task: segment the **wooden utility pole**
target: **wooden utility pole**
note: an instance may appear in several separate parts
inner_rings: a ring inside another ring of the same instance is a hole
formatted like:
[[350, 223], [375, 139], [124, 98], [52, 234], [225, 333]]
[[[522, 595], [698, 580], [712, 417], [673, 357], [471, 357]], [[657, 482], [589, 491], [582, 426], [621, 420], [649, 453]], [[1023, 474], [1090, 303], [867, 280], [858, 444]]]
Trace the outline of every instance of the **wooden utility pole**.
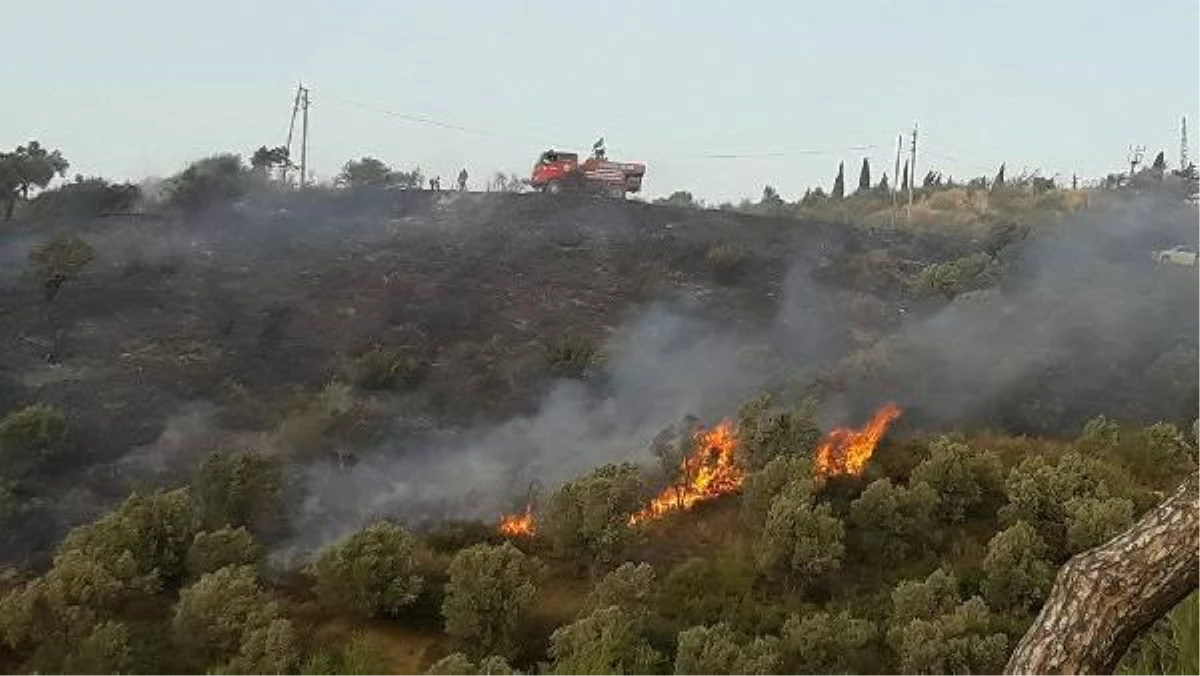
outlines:
[[285, 146], [288, 156], [281, 170], [281, 182], [286, 185], [288, 180], [288, 171], [293, 166], [291, 162], [291, 149], [296, 118], [300, 106], [302, 85], [298, 85], [293, 104]]
[[910, 151], [909, 175], [908, 186], [908, 205], [911, 209], [913, 202], [913, 188], [916, 176], [916, 169], [918, 128], [916, 122], [913, 127]]
[[1188, 154], [1188, 144], [1187, 133], [1186, 116], [1181, 118], [1180, 141], [1179, 164], [1179, 171], [1185, 171], [1189, 165]]

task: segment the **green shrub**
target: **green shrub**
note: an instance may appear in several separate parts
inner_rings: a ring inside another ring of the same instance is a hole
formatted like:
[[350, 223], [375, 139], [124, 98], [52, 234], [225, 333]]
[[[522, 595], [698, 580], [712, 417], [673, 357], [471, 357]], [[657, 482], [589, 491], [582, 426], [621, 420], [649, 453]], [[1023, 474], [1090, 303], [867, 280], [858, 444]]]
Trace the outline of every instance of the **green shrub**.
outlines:
[[393, 615], [415, 601], [422, 587], [423, 579], [414, 573], [415, 567], [413, 559], [415, 540], [405, 529], [387, 522], [379, 522], [370, 525], [323, 551], [311, 568], [317, 594], [323, 604], [366, 618], [382, 615]]
[[712, 245], [705, 254], [705, 260], [709, 267], [715, 281], [722, 284], [729, 284], [737, 281], [743, 273], [746, 259], [746, 252], [739, 246], [731, 241]]
[[47, 300], [53, 300], [58, 294], [63, 284], [70, 279], [79, 275], [95, 258], [95, 252], [92, 246], [78, 236], [72, 235], [56, 235], [40, 245], [32, 249], [28, 257], [34, 273], [42, 282]]
[[784, 625], [781, 634], [781, 648], [786, 673], [859, 673], [864, 651], [875, 637], [876, 629], [872, 622], [855, 618], [844, 612], [834, 615], [823, 611], [811, 614], [791, 616]]
[[195, 578], [231, 565], [238, 566], [243, 565], [256, 566], [262, 557], [262, 550], [254, 541], [250, 534], [244, 527], [232, 528], [227, 526], [217, 530], [197, 533], [187, 553], [187, 569], [190, 576]]
[[580, 378], [587, 374], [596, 361], [598, 355], [595, 343], [586, 337], [572, 334], [560, 337], [549, 344], [546, 349], [546, 357], [553, 373], [558, 377], [573, 378]]
[[412, 384], [418, 379], [421, 368], [416, 360], [396, 351], [377, 346], [360, 355], [354, 362], [351, 368], [351, 378], [356, 386], [369, 390], [387, 390]]
[[459, 649], [474, 658], [493, 654], [512, 659], [518, 652], [518, 635], [525, 625], [545, 569], [536, 558], [529, 557], [506, 541], [499, 546], [477, 545], [460, 551], [449, 564], [449, 576], [442, 608], [446, 633]]
[[780, 405], [772, 395], [764, 394], [749, 401], [739, 409], [737, 421], [739, 449], [746, 461], [747, 466], [753, 469], [761, 468], [778, 456], [795, 456], [803, 458], [811, 458], [821, 438], [821, 432], [815, 421], [814, 402], [810, 400], [802, 401], [789, 409]]
[[992, 453], [974, 451], [961, 441], [948, 437], [941, 437], [930, 444], [931, 456], [913, 470], [910, 481], [914, 485], [922, 482], [927, 484], [938, 494], [937, 516], [949, 523], [960, 522], [972, 516], [987, 514], [1002, 502], [1003, 494], [1002, 468], [997, 457]]
[[195, 472], [192, 488], [192, 497], [204, 528], [214, 530], [226, 527], [245, 527], [258, 538], [267, 539], [282, 532], [285, 518], [282, 501], [283, 481], [281, 464], [277, 458], [270, 458], [255, 452], [236, 452], [217, 450], [206, 457]]
[[644, 618], [630, 614], [615, 606], [595, 611], [571, 624], [559, 628], [551, 636], [550, 655], [554, 661], [552, 672], [557, 674], [655, 674], [663, 660], [663, 655], [654, 649], [645, 637]]
[[88, 177], [76, 176], [74, 181], [40, 193], [30, 204], [31, 212], [35, 219], [44, 220], [74, 218], [85, 218], [105, 214], [126, 212], [132, 209], [141, 198], [141, 191], [138, 186], [128, 183], [117, 184], [98, 177]]
[[1040, 606], [1049, 592], [1054, 576], [1054, 568], [1048, 559], [1050, 552], [1049, 548], [1033, 528], [1021, 520], [994, 536], [988, 544], [988, 552], [982, 566], [985, 573], [984, 588], [989, 605], [993, 608], [1020, 612], [1033, 610]]
[[65, 447], [67, 426], [65, 417], [56, 408], [43, 404], [34, 404], [13, 412], [0, 419], [0, 477], [21, 478], [40, 467], [61, 453]]
[[383, 649], [371, 638], [362, 634], [354, 634], [344, 645], [319, 650], [310, 655], [303, 663], [300, 673], [308, 675], [368, 675], [388, 673], [388, 667]]

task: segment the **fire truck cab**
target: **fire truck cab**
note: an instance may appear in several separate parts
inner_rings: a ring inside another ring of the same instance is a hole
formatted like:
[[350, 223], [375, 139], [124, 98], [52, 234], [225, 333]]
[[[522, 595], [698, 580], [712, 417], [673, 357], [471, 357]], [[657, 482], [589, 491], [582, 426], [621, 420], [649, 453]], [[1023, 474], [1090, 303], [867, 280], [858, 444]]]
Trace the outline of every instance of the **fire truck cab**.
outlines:
[[604, 159], [602, 148], [593, 156], [580, 163], [578, 153], [550, 149], [541, 154], [533, 168], [530, 183], [531, 187], [550, 193], [567, 192], [594, 192], [622, 199], [626, 194], [639, 192], [646, 168], [644, 164], [614, 162]]

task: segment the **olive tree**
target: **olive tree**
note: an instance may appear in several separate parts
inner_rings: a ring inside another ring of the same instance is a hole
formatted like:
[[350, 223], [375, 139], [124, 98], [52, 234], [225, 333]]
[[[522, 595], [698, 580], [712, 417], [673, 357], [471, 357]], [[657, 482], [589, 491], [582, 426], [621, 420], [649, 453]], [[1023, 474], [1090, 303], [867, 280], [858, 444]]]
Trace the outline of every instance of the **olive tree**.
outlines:
[[811, 463], [807, 458], [790, 455], [784, 455], [773, 459], [760, 469], [747, 477], [741, 493], [741, 512], [743, 524], [752, 529], [757, 530], [763, 526], [773, 500], [786, 488], [791, 491], [812, 494]]
[[1031, 526], [1021, 520], [1007, 529], [995, 535], [988, 544], [988, 551], [983, 563], [983, 569], [985, 574], [984, 589], [988, 602], [993, 608], [1018, 611], [1034, 610], [1045, 598], [1053, 581], [1054, 568], [1048, 559], [1049, 549], [1044, 541]]
[[192, 493], [200, 519], [206, 529], [213, 530], [225, 527], [245, 527], [257, 537], [267, 538], [280, 532], [284, 519], [282, 501], [282, 468], [279, 461], [254, 452], [235, 452], [219, 450], [208, 455], [197, 468], [192, 483]]
[[461, 650], [474, 658], [493, 654], [512, 659], [518, 651], [518, 633], [523, 627], [534, 600], [544, 568], [536, 558], [529, 557], [509, 542], [496, 546], [480, 544], [460, 551], [450, 563], [442, 608], [446, 633]]
[[856, 544], [859, 555], [866, 560], [885, 565], [899, 563], [930, 540], [938, 496], [928, 484], [919, 481], [911, 487], [895, 486], [887, 479], [880, 479], [868, 485], [861, 495], [851, 503], [848, 521], [851, 528], [852, 542]]
[[442, 658], [431, 665], [425, 673], [431, 675], [461, 675], [465, 676], [486, 675], [515, 675], [523, 673], [511, 666], [505, 658], [495, 655], [484, 658], [477, 663], [473, 662], [464, 654], [459, 651]]
[[825, 612], [791, 616], [782, 628], [780, 645], [783, 656], [783, 665], [788, 673], [853, 673], [861, 670], [859, 658], [867, 646], [875, 637], [876, 629], [872, 622], [855, 618], [845, 611], [835, 615]]
[[297, 638], [288, 621], [280, 617], [278, 606], [260, 587], [254, 569], [247, 566], [230, 566], [202, 576], [198, 581], [182, 590], [171, 620], [174, 643], [182, 659], [193, 668], [202, 669], [229, 664], [224, 670], [234, 670], [239, 666], [252, 667], [275, 664], [293, 668], [298, 658]]
[[999, 673], [1007, 655], [1008, 641], [1005, 634], [995, 630], [994, 621], [986, 604], [976, 596], [936, 619], [915, 619], [893, 628], [888, 637], [899, 658], [900, 673], [930, 674]]
[[813, 402], [806, 400], [790, 408], [780, 405], [772, 395], [764, 394], [746, 403], [739, 411], [737, 420], [740, 449], [748, 467], [755, 469], [762, 468], [773, 459], [783, 456], [795, 456], [811, 458], [822, 436], [816, 422]]
[[785, 581], [793, 590], [802, 591], [812, 582], [840, 568], [844, 551], [844, 529], [841, 521], [833, 516], [828, 503], [813, 508], [812, 498], [801, 491], [787, 490], [775, 498], [771, 505], [764, 527], [754, 546], [755, 557], [759, 570], [769, 577]]
[[[1062, 456], [1056, 464], [1050, 464], [1037, 455], [1023, 461], [1010, 472], [1006, 484], [1008, 503], [1000, 511], [1001, 521], [1008, 525], [1022, 520], [1033, 527], [1049, 546], [1051, 557], [1055, 560], [1065, 559], [1072, 551], [1068, 536], [1072, 515], [1067, 506], [1075, 504], [1075, 519], [1092, 520], [1092, 515], [1087, 514], [1087, 505], [1075, 502], [1079, 499], [1105, 500], [1114, 497], [1105, 468], [1096, 460], [1072, 452]], [[1093, 535], [1088, 532], [1097, 529], [1106, 530], [1108, 526], [1082, 522], [1076, 525], [1076, 544], [1083, 544]], [[1106, 508], [1109, 513], [1100, 521], [1107, 521], [1124, 508], [1111, 505]]]
[[635, 564], [626, 562], [609, 573], [592, 588], [585, 601], [584, 608], [586, 612], [610, 606], [617, 606], [630, 613], [649, 611], [653, 605], [657, 589], [655, 572], [648, 563]]
[[244, 527], [232, 528], [227, 526], [217, 530], [197, 533], [188, 551], [186, 563], [188, 573], [193, 579], [230, 565], [257, 565], [262, 555], [261, 549], [254, 541], [252, 536]]
[[931, 456], [914, 468], [910, 480], [912, 484], [927, 483], [938, 495], [937, 515], [950, 524], [960, 522], [971, 516], [983, 513], [999, 504], [1003, 497], [1002, 467], [993, 453], [975, 451], [966, 444], [950, 437], [943, 437], [930, 444]]
[[315, 590], [322, 603], [364, 617], [395, 614], [416, 600], [423, 583], [422, 578], [414, 573], [414, 560], [415, 540], [404, 528], [388, 522], [378, 522], [368, 526], [323, 551], [312, 566], [310, 572], [315, 579]]
[[590, 562], [607, 564], [630, 537], [629, 518], [641, 505], [641, 484], [639, 469], [631, 463], [605, 465], [578, 479], [566, 483], [553, 493], [547, 502], [542, 519], [544, 531], [558, 555], [584, 556]]
[[953, 572], [939, 567], [923, 580], [902, 580], [891, 592], [892, 612], [890, 617], [892, 624], [899, 625], [915, 619], [931, 620], [952, 612], [961, 601], [958, 586], [958, 581]]
[[18, 480], [61, 454], [66, 444], [67, 423], [63, 414], [54, 407], [44, 404], [33, 404], [12, 412], [0, 419], [0, 476]]
[[664, 657], [651, 646], [646, 638], [642, 618], [628, 614], [619, 607], [611, 606], [596, 611], [570, 624], [555, 630], [551, 636], [550, 656], [553, 660], [553, 674], [644, 674], [655, 673]]
[[724, 622], [709, 626], [696, 626], [678, 633], [674, 674], [769, 674], [780, 673], [781, 661], [778, 638], [772, 637], [758, 637], [748, 642]]

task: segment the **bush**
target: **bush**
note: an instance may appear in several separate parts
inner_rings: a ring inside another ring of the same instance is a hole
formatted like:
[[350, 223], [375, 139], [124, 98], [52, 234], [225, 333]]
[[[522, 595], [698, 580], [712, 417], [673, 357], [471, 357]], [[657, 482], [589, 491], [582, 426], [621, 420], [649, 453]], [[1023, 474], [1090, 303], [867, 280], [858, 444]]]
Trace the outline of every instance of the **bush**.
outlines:
[[79, 275], [95, 258], [95, 250], [86, 241], [75, 235], [56, 235], [40, 245], [32, 249], [29, 255], [29, 260], [34, 273], [42, 282], [47, 300], [53, 300], [58, 294], [63, 284], [70, 279]]
[[579, 378], [585, 376], [593, 365], [597, 356], [597, 349], [595, 343], [586, 337], [577, 335], [566, 335], [551, 342], [546, 349], [546, 357], [552, 371], [557, 377], [570, 378]]
[[861, 558], [882, 565], [898, 564], [931, 540], [934, 521], [934, 512], [938, 498], [937, 493], [927, 484], [919, 482], [908, 488], [895, 486], [886, 478], [871, 483], [851, 504], [848, 521], [851, 527], [851, 537]]
[[948, 523], [960, 522], [971, 516], [987, 514], [1002, 501], [1003, 493], [1002, 467], [995, 455], [988, 452], [975, 452], [964, 443], [948, 437], [943, 437], [930, 444], [932, 455], [913, 470], [910, 480], [910, 484], [926, 483], [938, 494], [938, 515]]
[[875, 637], [876, 629], [873, 623], [854, 618], [844, 611], [834, 616], [824, 611], [807, 615], [794, 615], [784, 624], [781, 634], [781, 647], [786, 673], [862, 673], [861, 660], [865, 649]]
[[1033, 528], [1026, 523], [1019, 522], [994, 536], [988, 544], [988, 552], [983, 564], [985, 576], [984, 588], [989, 604], [993, 608], [1017, 611], [1030, 611], [1040, 606], [1049, 592], [1055, 571], [1048, 559], [1049, 548]]
[[417, 361], [396, 351], [376, 346], [360, 355], [353, 363], [351, 377], [355, 385], [361, 388], [371, 390], [387, 390], [412, 384], [418, 379], [421, 368]]
[[368, 675], [388, 673], [388, 666], [383, 651], [377, 643], [365, 635], [355, 633], [344, 645], [331, 649], [318, 650], [309, 656], [301, 667], [301, 673], [315, 675], [337, 674], [342, 675]]
[[803, 591], [807, 586], [840, 568], [844, 551], [844, 529], [841, 521], [833, 516], [829, 504], [822, 504], [814, 508], [810, 496], [801, 491], [786, 490], [773, 500], [763, 529], [754, 547], [755, 557], [759, 570], [769, 577], [784, 581], [794, 591]]
[[908, 580], [900, 582], [891, 593], [892, 609], [891, 622], [896, 625], [902, 625], [914, 619], [931, 620], [953, 612], [960, 602], [957, 579], [952, 572], [942, 567], [932, 572], [924, 581]]
[[394, 615], [415, 601], [422, 588], [423, 581], [414, 571], [413, 557], [415, 542], [412, 536], [399, 526], [385, 522], [379, 522], [368, 526], [322, 552], [312, 567], [316, 593], [323, 604], [366, 618], [382, 615]]
[[1098, 546], [1127, 529], [1134, 522], [1134, 504], [1130, 499], [1116, 497], [1105, 499], [1082, 497], [1072, 499], [1065, 504], [1067, 532], [1067, 553], [1074, 554]]
[[748, 643], [725, 623], [719, 623], [715, 625], [693, 627], [678, 634], [674, 674], [769, 674], [780, 673], [781, 661], [779, 650], [779, 640], [773, 637], [759, 637]]
[[229, 202], [245, 194], [249, 188], [251, 178], [249, 172], [243, 164], [240, 156], [233, 154], [221, 154], [195, 161], [180, 173], [167, 181], [168, 191], [168, 205], [186, 212], [197, 212], [221, 202]]
[[736, 244], [729, 242], [712, 245], [705, 254], [705, 260], [709, 267], [715, 281], [722, 284], [728, 284], [736, 282], [743, 273], [743, 268], [746, 258], [746, 252]]
[[799, 494], [811, 495], [813, 490], [811, 463], [807, 458], [795, 456], [780, 456], [770, 461], [759, 471], [751, 473], [745, 481], [741, 495], [741, 512], [743, 524], [757, 531], [762, 528], [774, 499], [785, 490]]
[[655, 674], [664, 657], [651, 646], [644, 636], [644, 623], [640, 617], [632, 616], [616, 606], [598, 610], [575, 622], [555, 630], [551, 637], [550, 655], [554, 661], [552, 671], [557, 674]]
[[976, 597], [957, 607], [953, 612], [932, 620], [914, 619], [889, 631], [889, 639], [899, 657], [900, 673], [956, 674], [981, 673], [1000, 673], [1008, 656], [1008, 641], [1005, 634], [993, 631], [993, 619], [986, 605]]
[[197, 469], [193, 480], [192, 493], [196, 508], [204, 528], [214, 530], [226, 527], [245, 527], [258, 538], [267, 539], [283, 531], [285, 517], [282, 502], [282, 468], [279, 461], [254, 452], [235, 452], [219, 450], [207, 456]]
[[721, 555], [712, 560], [693, 556], [672, 567], [661, 583], [656, 601], [657, 617], [663, 620], [663, 626], [672, 628], [676, 632], [688, 627], [725, 622], [738, 631], [760, 633], [776, 629], [783, 622], [784, 617], [775, 617], [775, 607], [769, 602], [753, 596], [755, 573], [753, 561], [739, 556]]
[[88, 177], [76, 176], [74, 181], [40, 193], [30, 204], [31, 213], [35, 219], [44, 220], [78, 218], [85, 218], [106, 214], [128, 212], [138, 203], [141, 197], [141, 190], [135, 185], [127, 183], [117, 184], [98, 177]]
[[234, 529], [227, 526], [214, 531], [197, 533], [188, 551], [186, 563], [189, 576], [196, 578], [228, 566], [257, 566], [262, 556], [261, 548], [256, 544], [248, 531], [243, 526]]
[[509, 675], [522, 674], [513, 668], [502, 656], [490, 656], [480, 660], [478, 664], [473, 663], [464, 653], [453, 653], [432, 664], [425, 673], [433, 675], [439, 674], [472, 676], [477, 675]]
[[634, 564], [630, 562], [626, 562], [606, 575], [589, 593], [584, 605], [585, 612], [612, 606], [617, 606], [631, 613], [647, 612], [651, 609], [657, 589], [654, 569], [647, 563]]
[[[1040, 455], [1027, 458], [1010, 472], [1007, 482], [1008, 505], [999, 510], [1002, 522], [1008, 524], [1024, 521], [1030, 525], [1048, 545], [1053, 560], [1065, 559], [1072, 551], [1068, 537], [1070, 515], [1067, 508], [1074, 500], [1087, 498], [1103, 500], [1112, 497], [1104, 468], [1098, 461], [1070, 452], [1062, 456], [1056, 465], [1049, 465]], [[1084, 534], [1099, 524], [1093, 521], [1093, 525], [1077, 525], [1076, 544], [1083, 544], [1089, 537]], [[1076, 517], [1086, 517], [1082, 502], [1076, 506]], [[1107, 519], [1114, 514], [1108, 509]]]
[[542, 516], [543, 530], [557, 553], [561, 556], [569, 555], [584, 558], [593, 569], [610, 563], [630, 537], [629, 517], [641, 507], [641, 489], [640, 472], [634, 464], [626, 463], [618, 465], [612, 464], [601, 466], [584, 476], [564, 484], [550, 496]]
[[916, 288], [922, 295], [929, 296], [939, 295], [949, 300], [960, 294], [994, 285], [996, 282], [995, 275], [991, 269], [991, 258], [987, 254], [977, 253], [949, 262], [932, 264], [924, 268], [919, 274], [916, 281]]
[[789, 410], [780, 406], [770, 394], [757, 397], [741, 407], [738, 414], [738, 437], [741, 451], [749, 468], [756, 469], [761, 468], [774, 459], [781, 456], [795, 456], [803, 458], [811, 458], [821, 439], [821, 432], [815, 421], [814, 405], [812, 401], [804, 401]]
[[66, 446], [66, 419], [56, 408], [43, 404], [34, 404], [13, 412], [0, 419], [0, 477], [20, 478], [39, 468], [62, 452]]
[[449, 564], [449, 579], [442, 608], [446, 634], [465, 653], [475, 658], [493, 654], [512, 659], [518, 651], [518, 633], [524, 626], [544, 570], [539, 560], [527, 556], [508, 542], [498, 546], [478, 545], [460, 551]]
[[[171, 621], [175, 642], [185, 662], [193, 669], [202, 670], [234, 660], [243, 652], [244, 644], [253, 641], [246, 653], [259, 652], [268, 645], [292, 655], [297, 655], [294, 632], [275, 623], [281, 620], [277, 606], [259, 586], [254, 570], [247, 566], [237, 567], [230, 566], [202, 576], [196, 583], [182, 590]], [[261, 632], [276, 633], [275, 640], [267, 641], [267, 635]], [[290, 646], [286, 638], [291, 633]]]

